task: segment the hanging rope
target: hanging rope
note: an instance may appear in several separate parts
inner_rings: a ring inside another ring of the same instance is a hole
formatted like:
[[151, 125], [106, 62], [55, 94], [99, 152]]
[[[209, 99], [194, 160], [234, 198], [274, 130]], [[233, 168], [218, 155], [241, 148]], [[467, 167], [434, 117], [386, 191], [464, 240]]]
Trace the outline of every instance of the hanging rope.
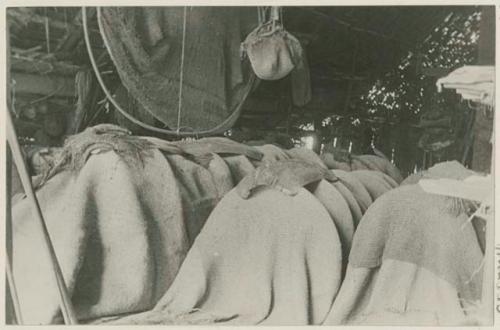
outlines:
[[[164, 129], [149, 125], [137, 119], [128, 113], [119, 105], [106, 86], [103, 80], [95, 59], [90, 41], [87, 18], [86, 7], [82, 7], [82, 17], [84, 37], [85, 42], [91, 64], [97, 79], [106, 97], [115, 108], [119, 112], [127, 119], [136, 125], [150, 131], [170, 136], [183, 137], [198, 137], [209, 136], [220, 133], [226, 130], [235, 122], [238, 117], [243, 104], [251, 90], [256, 78], [255, 74], [251, 71], [250, 77], [240, 102], [230, 116], [220, 124], [210, 130], [189, 132], [183, 132], [175, 130]], [[97, 11], [97, 20], [101, 31], [102, 31], [101, 20], [101, 7], [96, 7]], [[101, 33], [102, 39], [108, 50], [110, 49], [105, 34]]]
[[44, 23], [46, 42], [46, 50], [49, 55], [51, 53], [50, 42], [50, 34], [49, 19], [47, 11], [47, 9], [46, 8], [44, 13], [45, 13]]
[[184, 70], [185, 48], [186, 33], [187, 9], [186, 5], [184, 8], [183, 17], [183, 26], [182, 37], [181, 56], [180, 69], [179, 88], [178, 105], [177, 128], [177, 134], [179, 134], [180, 130], [181, 119], [182, 103], [183, 82]]

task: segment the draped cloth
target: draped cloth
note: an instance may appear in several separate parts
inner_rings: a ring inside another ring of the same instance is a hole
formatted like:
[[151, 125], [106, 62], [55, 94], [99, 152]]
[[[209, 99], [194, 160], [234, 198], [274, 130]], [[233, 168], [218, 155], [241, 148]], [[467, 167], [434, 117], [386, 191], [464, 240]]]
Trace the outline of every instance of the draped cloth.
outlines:
[[242, 199], [235, 189], [228, 193], [214, 209], [187, 256], [172, 286], [152, 311], [118, 319], [110, 323], [117, 324], [201, 324], [292, 325], [322, 324], [340, 288], [342, 263], [341, 245], [335, 223], [320, 202], [307, 189], [301, 189], [297, 195], [290, 196], [269, 187], [263, 187], [247, 199]]
[[348, 324], [365, 325], [464, 325], [468, 317], [472, 315], [481, 297], [482, 269], [483, 255], [471, 223], [467, 221], [467, 215], [456, 211], [450, 198], [426, 193], [417, 185], [406, 185], [386, 193], [374, 202], [365, 214], [354, 235], [346, 276], [335, 302], [325, 324], [330, 325]]
[[[79, 321], [84, 322], [93, 319], [126, 313], [140, 312], [152, 308], [169, 287], [177, 273], [192, 243], [215, 206], [233, 186], [230, 167], [215, 153], [206, 168], [177, 154], [168, 154], [152, 149], [150, 155], [143, 158], [144, 166], [131, 166], [131, 161], [119, 156], [115, 151], [105, 151], [92, 155], [78, 172], [67, 170], [59, 172], [38, 189], [37, 194], [52, 242]], [[20, 196], [13, 208], [13, 269], [25, 325], [61, 323], [57, 291], [51, 274], [49, 259], [42, 247], [41, 235], [33, 218], [32, 207], [28, 200]]]
[[[77, 173], [66, 171], [58, 173], [36, 192], [59, 263], [79, 320], [89, 319], [129, 312], [146, 310], [152, 307], [171, 284], [189, 248], [188, 234], [185, 221], [190, 218], [183, 206], [183, 192], [167, 159], [158, 151], [154, 151], [152, 157], [145, 158], [144, 168], [140, 170], [130, 166], [113, 151], [91, 156], [85, 166]], [[32, 207], [27, 199], [22, 199], [13, 206], [13, 268], [24, 322], [29, 325], [61, 322], [57, 288], [50, 271], [50, 262], [41, 242], [42, 238], [32, 214]]]
[[251, 88], [253, 77], [250, 69], [240, 60], [239, 49], [242, 38], [241, 23], [241, 10], [236, 8], [216, 7], [189, 7], [186, 12], [186, 30], [183, 34], [184, 10], [182, 7], [105, 7], [100, 10], [99, 21], [102, 35], [123, 84], [133, 98], [137, 100], [137, 105], [146, 111], [142, 117], [148, 118], [152, 116], [172, 129], [177, 129], [183, 35], [185, 53], [183, 61], [182, 106], [180, 117], [180, 128], [187, 130], [206, 130], [218, 127], [220, 132], [230, 127], [238, 118], [241, 106]]

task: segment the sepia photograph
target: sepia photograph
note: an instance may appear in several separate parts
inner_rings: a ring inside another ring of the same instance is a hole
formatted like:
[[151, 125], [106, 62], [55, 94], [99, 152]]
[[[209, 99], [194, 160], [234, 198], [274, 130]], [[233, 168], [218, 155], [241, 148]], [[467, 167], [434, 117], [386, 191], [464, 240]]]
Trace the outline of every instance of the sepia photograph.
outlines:
[[5, 134], [1, 151], [2, 175], [2, 261], [5, 272], [3, 325], [32, 325], [309, 326], [429, 326], [492, 327], [500, 311], [500, 268], [496, 262], [494, 210], [496, 35], [499, 13], [493, 1], [482, 3], [382, 4], [352, 3], [256, 5], [237, 3], [233, 5], [141, 4], [37, 4], [12, 1], [3, 7], [4, 70], [0, 128]]

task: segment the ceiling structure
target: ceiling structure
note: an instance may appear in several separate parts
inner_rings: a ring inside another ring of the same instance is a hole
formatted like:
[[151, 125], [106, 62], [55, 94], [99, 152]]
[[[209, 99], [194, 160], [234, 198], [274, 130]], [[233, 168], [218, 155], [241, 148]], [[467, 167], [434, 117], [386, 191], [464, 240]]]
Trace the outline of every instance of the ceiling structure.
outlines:
[[[283, 7], [283, 19], [285, 28], [300, 39], [305, 48], [310, 67], [313, 92], [313, 100], [303, 109], [283, 109], [279, 100], [267, 106], [246, 106], [243, 120], [255, 121], [274, 117], [276, 121], [269, 121], [274, 125], [283, 120], [284, 115], [301, 113], [315, 117], [331, 113], [341, 113], [349, 111], [350, 100], [366, 92], [375, 80], [396, 67], [403, 56], [410, 51], [416, 51], [421, 42], [450, 15], [472, 11], [475, 7], [443, 6], [379, 6], [365, 7], [355, 6], [325, 7]], [[13, 76], [24, 82], [37, 75], [37, 83], [26, 87], [25, 92], [56, 97], [68, 97], [74, 94], [74, 74], [82, 67], [88, 67], [88, 60], [83, 39], [81, 9], [77, 7], [54, 7], [50, 8], [10, 8], [7, 13], [10, 24], [11, 65]], [[97, 57], [105, 52], [96, 27], [94, 11], [90, 10], [92, 43]], [[259, 90], [268, 89], [272, 91], [284, 82], [264, 82]], [[271, 99], [275, 93], [271, 92], [267, 95]]]

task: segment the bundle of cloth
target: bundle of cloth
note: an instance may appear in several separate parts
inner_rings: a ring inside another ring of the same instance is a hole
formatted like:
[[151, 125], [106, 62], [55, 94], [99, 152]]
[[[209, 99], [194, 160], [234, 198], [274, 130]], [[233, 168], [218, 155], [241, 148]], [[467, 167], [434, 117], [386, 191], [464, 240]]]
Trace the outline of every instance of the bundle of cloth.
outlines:
[[495, 79], [495, 66], [463, 66], [450, 73], [449, 75], [437, 80], [436, 85], [440, 93], [443, 88], [448, 89], [455, 89], [457, 93], [465, 100], [469, 100], [480, 103], [492, 106], [494, 105]]
[[475, 173], [466, 169], [457, 162], [447, 162], [434, 167], [381, 197], [369, 208], [356, 230], [354, 237], [345, 279], [325, 323], [329, 325], [347, 324], [352, 325], [459, 325], [474, 324], [481, 296], [483, 253], [474, 227], [469, 218], [470, 205], [467, 201], [425, 192], [417, 182], [422, 178], [440, 178], [463, 179]]
[[[197, 323], [196, 319], [223, 320], [244, 324], [321, 324], [330, 309], [344, 275], [355, 229], [370, 205], [384, 193], [397, 186], [396, 182], [383, 172], [330, 170], [315, 153], [306, 149], [284, 150], [272, 145], [251, 147], [223, 138], [207, 138], [194, 141], [171, 142], [149, 137], [132, 136], [124, 129], [111, 125], [98, 125], [68, 139], [54, 162], [33, 180], [50, 235], [80, 322], [88, 323], [115, 315], [124, 315], [153, 310], [157, 316], [140, 320], [146, 323]], [[58, 304], [57, 288], [52, 278], [48, 257], [41, 248], [41, 234], [36, 226], [28, 200], [20, 195], [13, 207], [13, 269], [25, 324], [49, 324], [62, 322]], [[192, 314], [203, 304], [203, 312]], [[128, 322], [122, 316], [119, 322]]]

